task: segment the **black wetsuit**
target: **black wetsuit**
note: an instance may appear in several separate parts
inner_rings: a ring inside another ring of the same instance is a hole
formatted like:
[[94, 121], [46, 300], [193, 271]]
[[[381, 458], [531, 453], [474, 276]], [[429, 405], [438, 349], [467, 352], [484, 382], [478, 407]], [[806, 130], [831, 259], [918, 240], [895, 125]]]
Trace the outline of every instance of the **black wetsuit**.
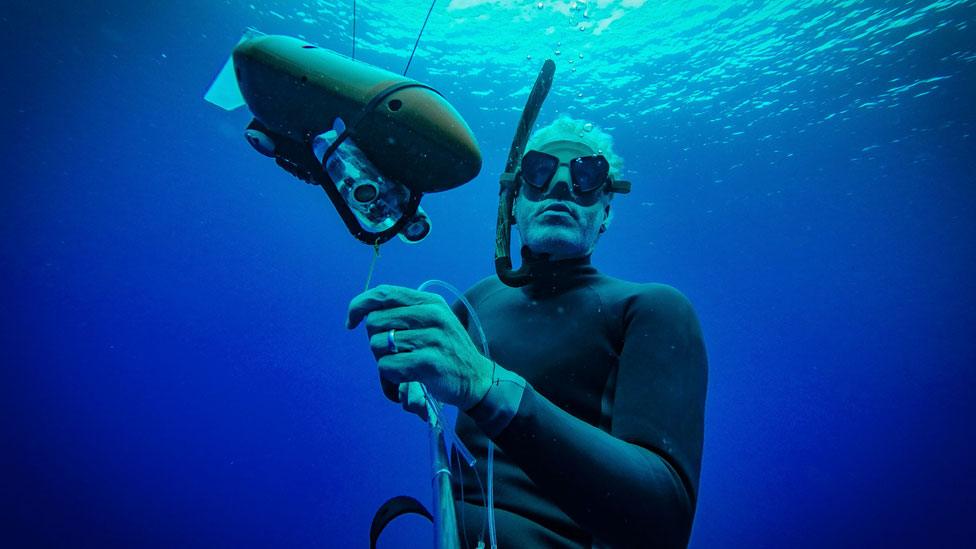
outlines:
[[[681, 293], [666, 285], [630, 283], [599, 274], [586, 257], [558, 262], [532, 262], [534, 282], [518, 290], [505, 286], [495, 277], [486, 278], [465, 293], [483, 323], [493, 361], [520, 375], [528, 382], [514, 417], [495, 437], [495, 511], [498, 546], [503, 549], [542, 547], [686, 547], [694, 512], [701, 459], [707, 363], [700, 327], [691, 305]], [[484, 501], [472, 471], [464, 466], [463, 482], [454, 485], [463, 544], [474, 548], [483, 525]], [[478, 459], [477, 469], [486, 481], [487, 438], [478, 405], [458, 417], [456, 432]], [[462, 306], [454, 309], [480, 349], [480, 339]]]

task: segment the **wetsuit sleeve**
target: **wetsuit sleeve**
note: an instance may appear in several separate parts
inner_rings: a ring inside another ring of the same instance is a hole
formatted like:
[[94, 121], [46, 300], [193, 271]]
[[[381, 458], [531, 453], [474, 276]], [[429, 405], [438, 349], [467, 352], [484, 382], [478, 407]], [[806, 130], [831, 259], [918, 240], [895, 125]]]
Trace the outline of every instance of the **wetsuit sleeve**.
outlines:
[[506, 428], [492, 438], [563, 511], [598, 540], [616, 547], [686, 547], [690, 533], [700, 457], [706, 369], [705, 354], [698, 322], [689, 303], [680, 293], [667, 287], [657, 286], [631, 300], [624, 314], [625, 331], [615, 394], [612, 435], [566, 412], [527, 385], [517, 412]]

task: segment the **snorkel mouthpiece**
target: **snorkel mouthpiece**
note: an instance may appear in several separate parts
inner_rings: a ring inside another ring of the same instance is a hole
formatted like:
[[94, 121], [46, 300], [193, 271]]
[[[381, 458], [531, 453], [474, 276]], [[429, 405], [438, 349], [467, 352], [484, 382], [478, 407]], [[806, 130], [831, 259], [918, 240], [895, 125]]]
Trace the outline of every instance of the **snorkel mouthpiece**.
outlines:
[[473, 179], [481, 171], [482, 157], [473, 133], [455, 109], [433, 87], [289, 36], [272, 36], [249, 30], [234, 49], [231, 58], [206, 94], [207, 100], [229, 110], [245, 104], [255, 117], [244, 134], [251, 146], [300, 179], [322, 186], [352, 235], [366, 244], [380, 244], [400, 233], [407, 242], [418, 242], [430, 231], [430, 221], [418, 206], [423, 194], [453, 189]]

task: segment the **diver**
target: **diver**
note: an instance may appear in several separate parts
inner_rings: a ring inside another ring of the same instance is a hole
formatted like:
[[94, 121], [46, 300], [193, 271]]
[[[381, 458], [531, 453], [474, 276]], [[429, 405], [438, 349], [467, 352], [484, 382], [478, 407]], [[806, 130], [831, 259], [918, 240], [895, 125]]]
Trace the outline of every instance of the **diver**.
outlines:
[[[456, 434], [478, 458], [485, 456], [490, 440], [497, 446], [494, 468], [498, 546], [505, 548], [558, 547], [619, 547], [670, 548], [687, 546], [695, 511], [702, 452], [707, 360], [701, 330], [691, 303], [678, 291], [663, 284], [627, 282], [604, 275], [591, 265], [590, 256], [610, 224], [612, 196], [630, 190], [617, 184], [622, 161], [613, 151], [611, 136], [589, 123], [562, 116], [529, 137], [515, 180], [518, 187], [513, 214], [521, 235], [523, 264], [531, 275], [529, 283], [519, 288], [506, 286], [495, 275], [484, 279], [465, 292], [486, 330], [491, 360], [478, 351], [465, 307], [451, 307], [438, 295], [397, 286], [378, 286], [355, 297], [349, 304], [347, 328], [364, 322], [385, 394], [425, 420], [428, 412], [421, 382], [434, 398], [465, 411], [457, 416]], [[485, 502], [472, 474], [453, 484], [460, 537], [466, 547], [476, 547], [484, 533]], [[480, 477], [485, 478], [484, 460], [478, 459]]]

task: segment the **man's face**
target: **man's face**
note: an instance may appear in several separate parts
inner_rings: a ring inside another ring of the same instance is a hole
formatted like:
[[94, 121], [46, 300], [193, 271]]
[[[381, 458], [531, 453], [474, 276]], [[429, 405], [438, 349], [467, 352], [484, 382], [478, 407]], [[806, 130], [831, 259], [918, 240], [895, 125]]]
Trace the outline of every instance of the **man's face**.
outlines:
[[541, 146], [537, 150], [558, 157], [561, 164], [543, 192], [528, 188], [523, 184], [514, 206], [516, 222], [520, 232], [522, 243], [537, 254], [546, 253], [556, 260], [587, 255], [592, 253], [600, 234], [600, 229], [609, 212], [609, 195], [601, 188], [591, 192], [600, 193], [599, 199], [589, 206], [581, 205], [573, 191], [568, 163], [574, 158], [596, 154], [591, 148], [582, 143], [567, 141], [558, 141]]

